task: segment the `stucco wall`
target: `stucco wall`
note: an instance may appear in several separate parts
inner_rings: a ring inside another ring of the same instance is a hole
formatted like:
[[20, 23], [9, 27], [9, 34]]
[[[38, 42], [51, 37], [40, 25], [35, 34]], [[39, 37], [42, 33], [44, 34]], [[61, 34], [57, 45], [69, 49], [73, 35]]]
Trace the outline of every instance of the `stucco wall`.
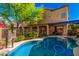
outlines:
[[[64, 6], [66, 7], [60, 8], [55, 10], [45, 9], [44, 14], [44, 18], [42, 22], [41, 21], [42, 24], [47, 23], [51, 23], [60, 22], [67, 21], [68, 17], [68, 6]], [[62, 14], [65, 13], [65, 17], [62, 17]]]

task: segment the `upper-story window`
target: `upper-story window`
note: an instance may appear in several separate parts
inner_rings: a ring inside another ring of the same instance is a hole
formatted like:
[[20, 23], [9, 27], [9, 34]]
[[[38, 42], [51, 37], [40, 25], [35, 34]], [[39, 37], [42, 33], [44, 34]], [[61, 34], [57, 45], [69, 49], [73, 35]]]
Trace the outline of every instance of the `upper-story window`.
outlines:
[[66, 13], [64, 12], [61, 13], [61, 18], [65, 18], [66, 17]]

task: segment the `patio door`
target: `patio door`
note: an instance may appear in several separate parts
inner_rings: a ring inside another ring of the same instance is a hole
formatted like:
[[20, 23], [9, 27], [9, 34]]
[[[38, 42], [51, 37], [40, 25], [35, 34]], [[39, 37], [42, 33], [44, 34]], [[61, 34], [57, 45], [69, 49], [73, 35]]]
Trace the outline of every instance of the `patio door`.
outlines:
[[57, 35], [63, 35], [63, 30], [64, 30], [63, 26], [58, 26], [57, 29]]
[[53, 28], [50, 28], [50, 35], [62, 35], [63, 33], [63, 26], [50, 26]]

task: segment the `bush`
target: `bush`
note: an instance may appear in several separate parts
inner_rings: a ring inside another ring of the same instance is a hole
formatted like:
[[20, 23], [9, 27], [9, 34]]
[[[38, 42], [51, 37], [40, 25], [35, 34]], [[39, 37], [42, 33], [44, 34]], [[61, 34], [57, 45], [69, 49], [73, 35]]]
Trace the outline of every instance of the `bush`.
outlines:
[[17, 36], [17, 37], [15, 41], [21, 41], [25, 39], [25, 36], [24, 35], [21, 35]]
[[75, 31], [74, 33], [73, 30], [68, 30], [68, 35], [72, 35], [70, 36], [75, 35]]
[[37, 38], [38, 37], [38, 33], [36, 32], [30, 32], [25, 36], [30, 39]]
[[77, 33], [77, 37], [79, 38], [79, 30]]

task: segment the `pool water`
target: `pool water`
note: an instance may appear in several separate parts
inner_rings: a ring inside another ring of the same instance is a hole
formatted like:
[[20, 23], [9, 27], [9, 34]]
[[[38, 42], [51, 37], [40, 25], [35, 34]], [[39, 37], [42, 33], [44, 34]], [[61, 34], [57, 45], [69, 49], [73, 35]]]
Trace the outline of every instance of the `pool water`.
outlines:
[[77, 41], [75, 41], [71, 38], [66, 38], [67, 40], [62, 39], [58, 37], [49, 37], [45, 38], [43, 40], [37, 41], [31, 41], [27, 43], [27, 42], [22, 44], [18, 47], [12, 51], [5, 55], [8, 56], [73, 56], [74, 55], [73, 51], [73, 47], [74, 48], [78, 46], [75, 42]]
[[37, 41], [33, 41], [31, 42], [30, 42], [26, 43], [28, 42], [24, 43], [9, 53], [5, 55], [8, 56], [28, 56], [31, 49], [35, 44]]

